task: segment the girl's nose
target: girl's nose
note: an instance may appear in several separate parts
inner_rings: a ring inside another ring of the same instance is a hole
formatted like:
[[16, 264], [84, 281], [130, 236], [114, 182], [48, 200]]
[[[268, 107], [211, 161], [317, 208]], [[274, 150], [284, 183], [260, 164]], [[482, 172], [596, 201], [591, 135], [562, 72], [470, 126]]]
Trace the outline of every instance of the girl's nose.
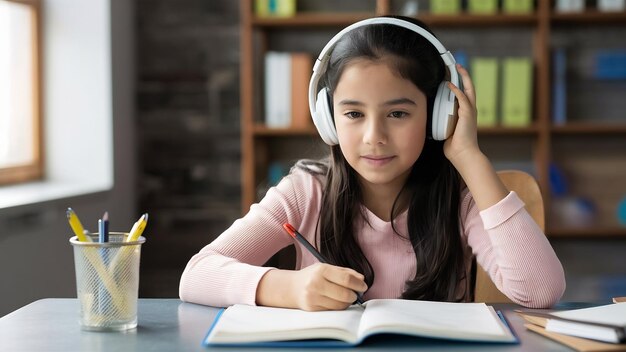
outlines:
[[375, 118], [371, 118], [365, 125], [363, 136], [363, 142], [370, 145], [381, 144], [386, 144], [387, 140], [386, 128], [384, 123], [384, 119]]

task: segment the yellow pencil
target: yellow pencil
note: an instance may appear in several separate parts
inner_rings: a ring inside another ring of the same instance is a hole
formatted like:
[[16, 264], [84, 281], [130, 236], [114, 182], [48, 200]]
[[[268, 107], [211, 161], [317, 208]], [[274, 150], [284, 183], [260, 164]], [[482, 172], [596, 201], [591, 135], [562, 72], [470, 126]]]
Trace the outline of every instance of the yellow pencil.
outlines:
[[148, 217], [148, 213], [144, 213], [140, 218], [133, 226], [126, 241], [129, 242], [135, 241], [140, 237], [144, 230], [147, 224]]
[[[137, 241], [143, 232], [147, 224], [148, 214], [144, 213], [135, 223], [131, 229], [127, 238], [125, 242]], [[111, 262], [110, 265], [110, 271], [115, 273], [116, 268], [119, 263], [123, 263], [127, 261], [137, 246], [124, 246], [117, 254]]]
[[70, 225], [73, 231], [79, 240], [79, 241], [86, 242], [91, 242], [91, 241], [84, 233], [84, 229], [78, 217], [72, 208], [68, 208], [66, 212], [67, 217]]

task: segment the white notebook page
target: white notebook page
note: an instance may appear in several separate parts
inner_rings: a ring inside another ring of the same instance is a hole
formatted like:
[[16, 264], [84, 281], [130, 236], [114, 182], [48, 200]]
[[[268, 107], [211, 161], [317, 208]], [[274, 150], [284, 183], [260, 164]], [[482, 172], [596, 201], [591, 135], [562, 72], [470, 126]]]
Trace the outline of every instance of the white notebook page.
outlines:
[[492, 309], [483, 303], [459, 303], [395, 300], [372, 300], [367, 302], [367, 312], [362, 318], [359, 333], [385, 330], [385, 326], [401, 326], [406, 328], [406, 332], [423, 332], [422, 336], [453, 338], [473, 340], [477, 339], [494, 337], [494, 340], [512, 340], [510, 332], [504, 327], [499, 318]]
[[221, 317], [219, 323], [216, 327], [222, 332], [242, 334], [251, 333], [258, 333], [282, 331], [293, 331], [320, 328], [338, 328], [351, 331], [354, 336], [358, 328], [360, 318], [364, 309], [354, 306], [342, 311], [327, 311], [311, 312], [294, 309], [241, 305], [235, 305], [227, 309], [228, 319]]

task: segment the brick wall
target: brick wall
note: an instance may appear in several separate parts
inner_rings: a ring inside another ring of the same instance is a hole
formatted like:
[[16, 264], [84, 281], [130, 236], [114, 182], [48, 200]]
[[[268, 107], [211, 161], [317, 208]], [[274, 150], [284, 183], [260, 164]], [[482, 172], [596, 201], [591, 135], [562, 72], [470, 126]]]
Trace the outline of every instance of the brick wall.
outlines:
[[137, 127], [138, 169], [137, 185], [140, 211], [149, 213], [149, 224], [146, 230], [147, 241], [142, 250], [142, 269], [140, 295], [144, 297], [176, 297], [180, 275], [189, 258], [229, 226], [240, 214], [239, 45], [239, 3], [232, 0], [136, 0]]

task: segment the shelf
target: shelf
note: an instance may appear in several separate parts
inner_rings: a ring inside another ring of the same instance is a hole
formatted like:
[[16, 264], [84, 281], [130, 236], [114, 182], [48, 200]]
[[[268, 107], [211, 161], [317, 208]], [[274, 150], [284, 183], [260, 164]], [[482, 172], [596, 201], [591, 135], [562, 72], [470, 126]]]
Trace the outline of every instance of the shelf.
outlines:
[[532, 126], [522, 127], [479, 127], [478, 130], [479, 135], [533, 135], [538, 133], [538, 128], [534, 125], [530, 125]]
[[300, 13], [290, 17], [277, 17], [273, 18], [269, 17], [252, 17], [251, 22], [252, 25], [258, 27], [303, 27], [312, 26], [316, 27], [321, 26], [345, 26], [376, 15], [373, 13], [348, 13], [342, 14], [332, 13]]
[[[586, 146], [584, 158], [573, 157], [566, 160], [581, 172], [576, 175], [585, 190], [604, 189], [604, 173], [610, 176], [611, 183], [622, 169], [611, 169], [613, 160], [622, 161], [621, 147], [626, 138], [626, 120], [609, 120], [599, 121], [591, 116], [582, 116], [563, 125], [553, 125], [550, 118], [552, 79], [550, 75], [552, 45], [563, 37], [570, 41], [581, 41], [585, 46], [592, 47], [597, 37], [604, 38], [596, 30], [586, 33], [585, 28], [591, 26], [619, 26], [620, 30], [626, 26], [626, 12], [607, 13], [591, 9], [581, 13], [557, 13], [552, 9], [554, 1], [540, 0], [532, 13], [518, 15], [500, 12], [493, 14], [474, 14], [464, 11], [457, 14], [443, 15], [421, 12], [415, 17], [425, 23], [437, 33], [442, 29], [445, 36], [453, 37], [452, 46], [463, 47], [466, 40], [479, 40], [483, 32], [496, 33], [506, 30], [511, 32], [512, 47], [495, 45], [494, 56], [518, 53], [515, 42], [532, 34], [530, 49], [534, 64], [533, 118], [530, 126], [517, 128], [500, 126], [478, 128], [479, 139], [490, 147], [508, 146], [498, 151], [500, 157], [516, 162], [521, 154], [527, 162], [529, 153], [540, 186], [547, 198], [550, 190], [549, 165], [554, 159], [559, 160], [563, 153], [582, 145]], [[242, 136], [242, 208], [247, 210], [257, 197], [257, 186], [265, 177], [264, 168], [278, 152], [298, 156], [299, 148], [295, 147], [313, 140], [322, 142], [313, 124], [303, 128], [268, 128], [257, 113], [261, 85], [254, 81], [256, 70], [262, 70], [261, 55], [267, 50], [299, 50], [315, 53], [325, 44], [322, 38], [337, 30], [359, 21], [385, 13], [393, 13], [399, 5], [390, 0], [374, 0], [369, 5], [341, 6], [343, 12], [334, 12], [333, 1], [323, 6], [314, 6], [318, 11], [300, 11], [290, 18], [257, 17], [251, 0], [240, 0], [242, 10], [242, 72], [241, 76]], [[576, 228], [567, 224], [550, 226], [546, 233], [553, 238], [613, 238], [626, 239], [626, 228], [609, 221], [594, 227]], [[602, 104], [600, 92], [583, 91], [585, 103]], [[603, 152], [604, 148], [611, 148], [609, 156], [596, 161], [593, 157]], [[311, 35], [311, 43], [301, 44], [301, 34]], [[618, 97], [614, 109], [622, 109], [623, 102]], [[603, 206], [614, 200], [600, 197]], [[582, 28], [580, 32], [570, 33], [569, 28]], [[476, 47], [477, 53], [484, 49]], [[548, 210], [547, 219], [551, 218]]]
[[626, 227], [598, 227], [580, 228], [570, 227], [572, 228], [564, 227], [553, 227], [546, 230], [546, 235], [550, 237], [555, 237], [586, 238], [596, 238], [601, 237], [622, 238], [626, 238]]
[[[482, 15], [477, 15], [461, 13], [457, 15], [438, 15], [424, 14], [416, 17], [430, 26], [441, 27], [493, 26], [532, 25], [537, 23], [537, 14], [531, 14], [510, 15], [506, 14]], [[251, 21], [252, 25], [258, 27], [307, 27], [330, 26], [346, 26], [358, 21], [375, 16], [373, 13], [351, 13], [341, 14], [319, 13], [300, 13], [292, 17], [278, 18], [267, 18], [253, 17]]]
[[[317, 135], [317, 132], [314, 126], [305, 129], [299, 128], [296, 129], [288, 127], [284, 128], [271, 128], [257, 123], [253, 128], [252, 133], [256, 136], [306, 136]], [[487, 127], [479, 128], [478, 133], [481, 135], [533, 135], [538, 133], [538, 130], [536, 126], [529, 126], [527, 127]]]
[[256, 136], [265, 136], [269, 137], [274, 136], [310, 136], [317, 135], [317, 131], [313, 125], [308, 128], [293, 128], [289, 127], [283, 128], [271, 128], [260, 124], [256, 124], [253, 128], [252, 133]]
[[626, 124], [608, 124], [586, 123], [571, 123], [561, 126], [551, 126], [551, 131], [555, 134], [572, 135], [579, 134], [577, 135], [586, 134], [626, 134]]
[[626, 12], [610, 12], [588, 11], [578, 13], [553, 13], [550, 17], [554, 24], [588, 24], [592, 23], [597, 24], [624, 24], [626, 21]]
[[491, 27], [496, 26], [535, 25], [538, 21], [538, 16], [535, 14], [504, 14], [482, 15], [462, 13], [457, 15], [435, 15], [427, 14], [416, 17], [430, 26], [437, 27], [457, 27], [480, 26], [487, 26]]

